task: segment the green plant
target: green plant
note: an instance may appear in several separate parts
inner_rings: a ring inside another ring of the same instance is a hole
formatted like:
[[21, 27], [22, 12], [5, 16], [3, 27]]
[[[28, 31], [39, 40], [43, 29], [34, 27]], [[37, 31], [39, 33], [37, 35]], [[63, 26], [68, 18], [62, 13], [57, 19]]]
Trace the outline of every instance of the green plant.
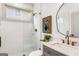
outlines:
[[49, 35], [45, 35], [45, 40], [48, 41], [50, 40], [51, 36]]

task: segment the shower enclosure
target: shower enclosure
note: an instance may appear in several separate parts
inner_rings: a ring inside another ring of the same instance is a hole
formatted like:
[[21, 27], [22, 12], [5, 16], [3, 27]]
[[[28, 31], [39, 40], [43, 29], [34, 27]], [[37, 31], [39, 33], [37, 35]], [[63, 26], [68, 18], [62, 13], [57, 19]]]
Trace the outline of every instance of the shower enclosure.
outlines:
[[7, 53], [9, 55], [15, 56], [13, 55], [17, 56], [18, 55], [28, 55], [31, 51], [35, 50], [35, 48], [34, 43], [35, 45], [34, 39], [34, 35], [33, 20], [33, 12], [31, 8], [29, 10], [24, 8], [22, 8], [26, 5], [24, 4], [0, 4], [0, 30], [1, 42], [0, 53]]

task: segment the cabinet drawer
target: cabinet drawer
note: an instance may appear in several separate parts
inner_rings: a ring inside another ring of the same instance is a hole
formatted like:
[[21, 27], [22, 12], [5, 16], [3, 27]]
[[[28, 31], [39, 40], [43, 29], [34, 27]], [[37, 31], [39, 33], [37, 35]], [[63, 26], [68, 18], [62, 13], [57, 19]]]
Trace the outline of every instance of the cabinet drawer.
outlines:
[[43, 52], [43, 56], [49, 56], [51, 55], [45, 52]]
[[67, 56], [55, 50], [48, 47], [44, 45], [43, 46], [43, 54], [45, 54], [45, 53], [51, 56]]

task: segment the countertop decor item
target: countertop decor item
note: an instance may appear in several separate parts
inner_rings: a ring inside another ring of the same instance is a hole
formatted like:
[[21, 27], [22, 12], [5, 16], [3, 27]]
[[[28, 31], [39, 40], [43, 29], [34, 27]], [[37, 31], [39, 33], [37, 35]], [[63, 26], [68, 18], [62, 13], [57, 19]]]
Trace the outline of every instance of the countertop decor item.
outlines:
[[44, 41], [47, 42], [49, 42], [51, 37], [50, 35], [45, 35], [44, 37]]

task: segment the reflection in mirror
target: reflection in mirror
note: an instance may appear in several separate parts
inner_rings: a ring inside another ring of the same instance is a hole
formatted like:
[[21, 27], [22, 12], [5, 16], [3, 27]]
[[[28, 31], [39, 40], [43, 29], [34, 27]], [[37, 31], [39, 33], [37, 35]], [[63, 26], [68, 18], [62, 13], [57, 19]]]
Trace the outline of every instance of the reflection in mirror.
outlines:
[[69, 32], [69, 36], [79, 38], [79, 3], [63, 3], [58, 10], [57, 15], [56, 13], [57, 26], [58, 32], [59, 32], [65, 35], [68, 33], [66, 32]]

